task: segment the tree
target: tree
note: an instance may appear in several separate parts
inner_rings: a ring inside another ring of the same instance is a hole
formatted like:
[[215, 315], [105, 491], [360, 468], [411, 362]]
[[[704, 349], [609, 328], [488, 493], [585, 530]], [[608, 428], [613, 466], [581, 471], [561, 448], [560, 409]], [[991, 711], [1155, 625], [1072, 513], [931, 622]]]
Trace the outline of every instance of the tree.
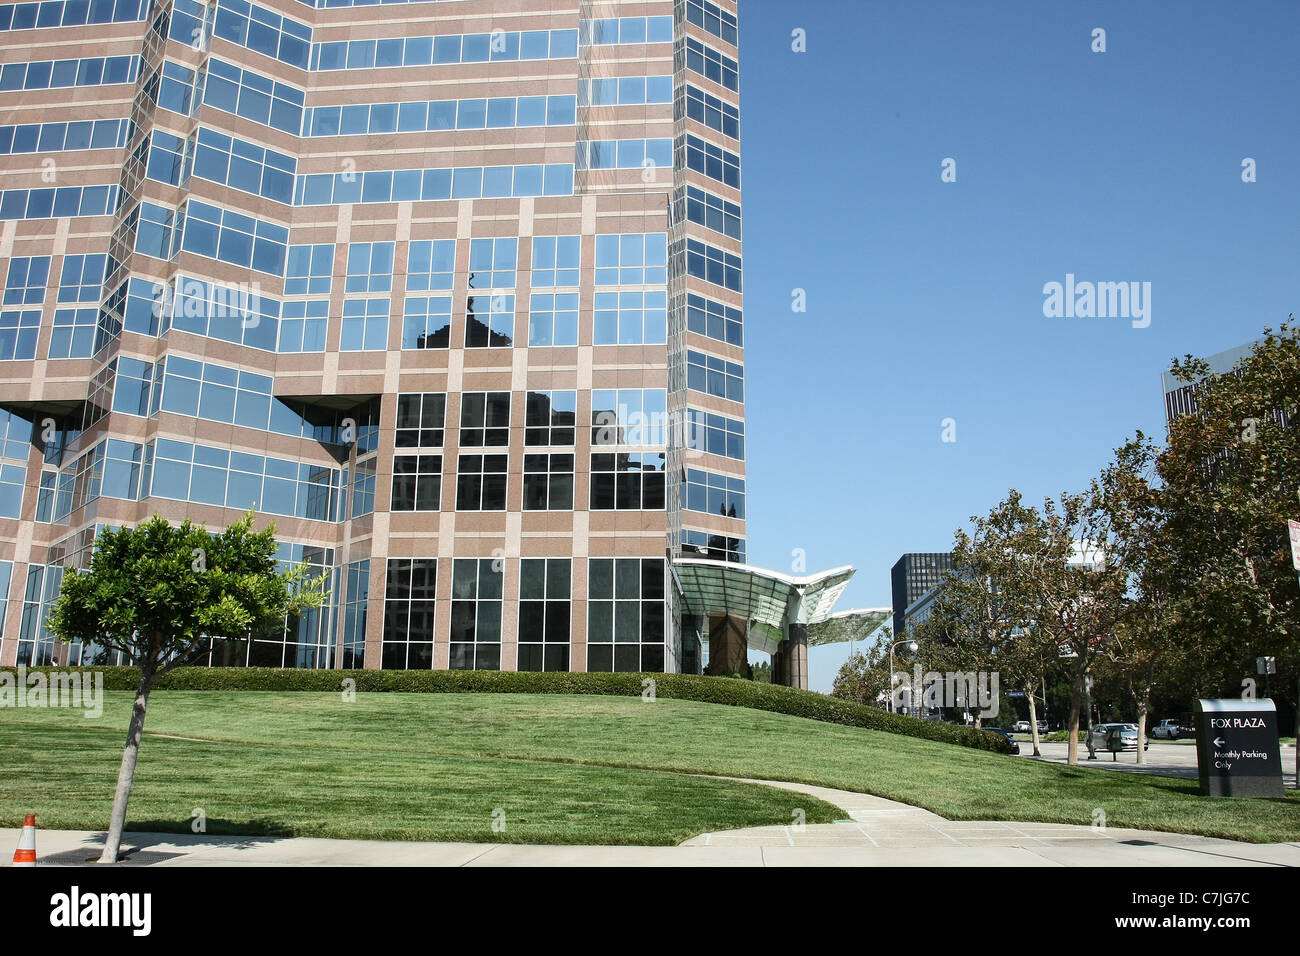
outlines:
[[1038, 611], [1035, 622], [1056, 644], [1070, 671], [1070, 703], [1067, 721], [1067, 763], [1077, 765], [1079, 749], [1078, 735], [1086, 685], [1094, 663], [1113, 637], [1120, 622], [1130, 610], [1125, 541], [1113, 518], [1112, 488], [1106, 475], [1092, 481], [1087, 493], [1061, 495], [1058, 504], [1049, 499], [1044, 502], [1042, 555], [1048, 559], [1035, 565], [1035, 601]]
[[1034, 694], [1047, 668], [1055, 661], [1056, 644], [1046, 643], [1043, 631], [1033, 626], [1036, 612], [1031, 556], [1042, 548], [1042, 518], [1034, 508], [1025, 506], [1019, 493], [1013, 490], [985, 516], [972, 516], [972, 533], [956, 532], [952, 553], [953, 567], [940, 586], [929, 616], [917, 626], [917, 635], [925, 646], [925, 658], [955, 670], [998, 670], [1001, 683], [1024, 691], [1029, 705], [1034, 756], [1040, 755], [1036, 708]]
[[967, 592], [957, 601], [964, 608], [939, 643], [971, 641], [996, 655], [997, 668], [1025, 690], [1029, 702], [1035, 754], [1039, 745], [1034, 693], [1042, 677], [1063, 658], [1069, 660], [1070, 688], [1068, 761], [1074, 765], [1078, 759], [1078, 729], [1086, 681], [1093, 663], [1126, 610], [1126, 573], [1114, 544], [1117, 539], [1107, 507], [1110, 486], [1095, 479], [1087, 493], [1061, 495], [1059, 501], [1046, 498], [1041, 509], [1025, 505], [1015, 489], [986, 516], [973, 518], [974, 528], [968, 544], [959, 531], [955, 559], [967, 566], [962, 574], [950, 575], [949, 587]]
[[309, 579], [306, 564], [277, 573], [274, 526], [254, 533], [251, 511], [220, 534], [212, 534], [187, 520], [175, 528], [159, 515], [137, 527], [100, 532], [88, 570], [67, 569], [48, 621], [49, 630], [64, 642], [80, 639], [123, 651], [141, 671], [118, 779], [112, 815], [101, 863], [117, 862], [150, 693], [159, 677], [206, 654], [210, 640], [284, 631], [285, 616], [323, 604], [325, 575]]
[[876, 707], [892, 693], [891, 680], [886, 650], [892, 638], [891, 630], [885, 626], [882, 630], [883, 639], [863, 652], [854, 652], [842, 666], [833, 681], [832, 696]]
[[[1287, 519], [1300, 517], [1300, 430], [1297, 426], [1296, 403], [1300, 396], [1300, 330], [1284, 322], [1275, 333], [1271, 328], [1230, 374], [1212, 375], [1207, 363], [1189, 356], [1172, 364], [1171, 373], [1183, 382], [1197, 383], [1196, 412], [1179, 417], [1170, 425], [1167, 448], [1158, 456], [1157, 471], [1166, 492], [1167, 519], [1185, 598], [1195, 600], [1196, 618], [1186, 623], [1199, 631], [1198, 640], [1219, 650], [1222, 658], [1236, 664], [1237, 676], [1253, 674], [1252, 658], [1269, 654], [1297, 666], [1300, 655], [1300, 590], [1287, 543]], [[1297, 695], [1297, 727], [1300, 731], [1300, 699]]]
[[1167, 520], [1166, 491], [1153, 480], [1158, 448], [1142, 432], [1116, 451], [1115, 461], [1104, 470], [1098, 482], [1111, 533], [1107, 555], [1128, 573], [1129, 595], [1128, 612], [1117, 623], [1113, 641], [1104, 649], [1102, 660], [1115, 684], [1124, 687], [1136, 706], [1138, 734], [1137, 763], [1146, 763], [1146, 736], [1152, 696], [1158, 683], [1170, 684], [1189, 658], [1188, 636], [1183, 624], [1190, 610], [1179, 584], [1179, 574]]

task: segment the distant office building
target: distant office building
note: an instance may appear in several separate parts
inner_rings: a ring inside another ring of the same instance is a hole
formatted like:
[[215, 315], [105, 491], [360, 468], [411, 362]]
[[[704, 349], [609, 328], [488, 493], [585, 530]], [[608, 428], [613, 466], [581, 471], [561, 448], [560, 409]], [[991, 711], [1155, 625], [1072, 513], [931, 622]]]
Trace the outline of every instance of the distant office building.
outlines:
[[894, 631], [899, 635], [899, 639], [912, 637], [917, 627], [931, 615], [939, 591], [937, 586], [922, 594], [922, 596], [905, 608], [901, 618], [902, 626], [907, 630], [904, 632]]
[[[1167, 423], [1171, 423], [1181, 415], [1195, 413], [1198, 407], [1196, 397], [1203, 386], [1204, 380], [1190, 383], [1179, 381], [1166, 369], [1162, 374], [1162, 383], [1164, 394]], [[1251, 342], [1208, 357], [1205, 360], [1215, 376], [1230, 373], [1239, 362], [1250, 355], [1257, 343]]]
[[[904, 555], [892, 570], [894, 602], [894, 633], [898, 639], [911, 637], [919, 625], [933, 613], [939, 585], [953, 565], [950, 553], [921, 553]], [[1079, 540], [1072, 543], [1071, 555], [1067, 560], [1067, 566], [1096, 569], [1105, 565], [1104, 549], [1096, 542]], [[900, 607], [900, 595], [908, 602]]]
[[947, 571], [953, 568], [951, 554], [947, 552], [931, 553], [908, 553], [903, 555], [891, 570], [891, 580], [894, 634], [905, 635], [909, 612], [916, 603], [939, 585]]

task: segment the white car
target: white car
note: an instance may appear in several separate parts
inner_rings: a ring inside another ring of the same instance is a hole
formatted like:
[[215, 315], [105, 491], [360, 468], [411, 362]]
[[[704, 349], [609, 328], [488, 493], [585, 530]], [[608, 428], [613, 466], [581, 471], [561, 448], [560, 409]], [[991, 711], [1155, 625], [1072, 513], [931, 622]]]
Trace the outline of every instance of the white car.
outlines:
[[1166, 719], [1160, 722], [1151, 729], [1149, 736], [1154, 739], [1162, 739], [1177, 740], [1183, 733], [1182, 728], [1176, 720]]

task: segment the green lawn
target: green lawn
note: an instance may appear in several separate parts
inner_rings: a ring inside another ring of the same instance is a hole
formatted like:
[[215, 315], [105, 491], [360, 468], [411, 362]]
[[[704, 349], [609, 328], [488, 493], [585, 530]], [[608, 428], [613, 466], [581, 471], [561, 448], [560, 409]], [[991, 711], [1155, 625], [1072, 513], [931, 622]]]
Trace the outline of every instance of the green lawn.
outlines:
[[[670, 844], [709, 830], [790, 822], [796, 808], [812, 823], [840, 818], [836, 808], [800, 794], [685, 774], [714, 774], [798, 781], [872, 793], [925, 807], [950, 818], [1092, 823], [1094, 808], [1104, 809], [1108, 825], [1160, 829], [1266, 842], [1300, 840], [1300, 800], [1201, 799], [1194, 782], [1042, 763], [914, 738], [743, 708], [668, 699], [518, 694], [362, 694], [349, 704], [339, 694], [157, 690], [151, 703], [129, 819], [134, 830], [188, 830], [193, 808], [205, 809], [209, 832], [478, 841]], [[28, 709], [0, 713], [0, 826], [17, 826], [28, 811], [46, 828], [98, 829], [106, 825], [131, 698], [126, 692], [108, 692], [104, 718], [92, 721], [76, 710]], [[506, 827], [492, 829], [496, 809]]]

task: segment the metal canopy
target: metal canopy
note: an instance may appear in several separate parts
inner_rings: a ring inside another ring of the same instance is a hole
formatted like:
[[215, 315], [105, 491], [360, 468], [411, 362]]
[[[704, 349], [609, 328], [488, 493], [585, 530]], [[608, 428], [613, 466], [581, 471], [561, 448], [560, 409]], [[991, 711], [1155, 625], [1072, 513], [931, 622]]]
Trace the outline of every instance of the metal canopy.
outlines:
[[865, 640], [893, 615], [892, 608], [866, 608], [842, 611], [833, 614], [821, 621], [810, 625], [808, 629], [809, 645], [813, 646]]
[[672, 566], [682, 590], [684, 611], [703, 618], [711, 614], [735, 615], [748, 621], [748, 646], [755, 650], [772, 653], [783, 638], [787, 623], [811, 625], [824, 622], [855, 571], [850, 565], [817, 574], [797, 576], [747, 565], [702, 558], [675, 558]]

